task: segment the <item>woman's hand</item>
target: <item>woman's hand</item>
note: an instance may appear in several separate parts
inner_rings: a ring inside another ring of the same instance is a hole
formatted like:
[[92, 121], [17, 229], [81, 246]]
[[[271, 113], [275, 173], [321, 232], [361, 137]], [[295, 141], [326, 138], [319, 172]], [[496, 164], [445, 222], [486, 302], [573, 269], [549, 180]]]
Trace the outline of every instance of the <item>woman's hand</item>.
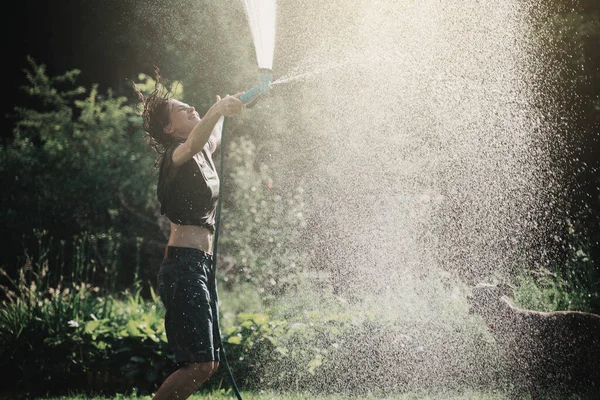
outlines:
[[222, 99], [217, 94], [217, 101], [216, 105], [219, 113], [224, 116], [229, 116], [240, 113], [244, 107], [244, 103], [238, 98], [245, 92], [241, 92], [231, 96], [227, 95], [226, 97]]

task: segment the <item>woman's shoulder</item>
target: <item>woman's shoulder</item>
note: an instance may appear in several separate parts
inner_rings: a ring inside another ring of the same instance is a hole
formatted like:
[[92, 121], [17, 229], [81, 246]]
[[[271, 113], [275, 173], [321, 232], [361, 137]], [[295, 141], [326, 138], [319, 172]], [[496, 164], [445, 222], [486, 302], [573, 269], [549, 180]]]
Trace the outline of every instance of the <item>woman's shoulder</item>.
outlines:
[[172, 159], [175, 149], [184, 143], [184, 141], [179, 140], [171, 142], [164, 147], [164, 151], [162, 155], [161, 166], [164, 165], [170, 165], [173, 161]]
[[173, 178], [175, 171], [180, 168], [176, 168], [173, 162], [173, 153], [175, 149], [183, 143], [183, 141], [175, 141], [165, 146], [163, 153], [162, 153], [159, 165], [159, 174], [161, 178]]

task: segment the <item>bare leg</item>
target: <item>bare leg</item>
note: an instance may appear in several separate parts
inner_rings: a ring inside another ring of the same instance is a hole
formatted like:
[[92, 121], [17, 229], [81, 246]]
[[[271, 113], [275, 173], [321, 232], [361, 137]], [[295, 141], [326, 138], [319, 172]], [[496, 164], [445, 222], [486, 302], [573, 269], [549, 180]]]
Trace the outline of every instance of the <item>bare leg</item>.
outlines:
[[202, 363], [190, 364], [183, 366], [168, 377], [160, 387], [154, 396], [152, 400], [184, 400], [191, 396], [216, 370], [219, 363], [211, 361]]

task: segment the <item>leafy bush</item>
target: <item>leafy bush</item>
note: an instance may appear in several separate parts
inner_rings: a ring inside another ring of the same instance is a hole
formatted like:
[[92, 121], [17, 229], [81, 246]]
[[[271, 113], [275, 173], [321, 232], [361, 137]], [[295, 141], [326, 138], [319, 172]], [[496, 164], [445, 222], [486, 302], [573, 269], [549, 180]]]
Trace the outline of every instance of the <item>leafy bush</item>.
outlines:
[[545, 269], [543, 269], [527, 274], [523, 274], [517, 277], [517, 286], [514, 292], [514, 297], [517, 304], [524, 308], [546, 312], [563, 310], [584, 311], [592, 311], [590, 304], [592, 299], [592, 295], [582, 287], [573, 282], [566, 279], [557, 274]]
[[[5, 195], [0, 199], [0, 224], [12, 233], [7, 239], [0, 263], [13, 274], [20, 264], [21, 246], [33, 247], [36, 242], [27, 242], [33, 229], [50, 231], [60, 240], [66, 240], [66, 247], [71, 245], [69, 239], [80, 233], [103, 234], [112, 229], [122, 233], [120, 244], [128, 249], [122, 255], [135, 254], [137, 236], [152, 237], [160, 233], [154, 214], [157, 208], [155, 197], [156, 184], [153, 167], [154, 157], [142, 140], [140, 119], [125, 97], [118, 97], [110, 90], [105, 94], [100, 94], [96, 85], [88, 89], [75, 85], [80, 71], [74, 70], [55, 77], [48, 77], [44, 66], [30, 59], [24, 90], [29, 97], [28, 107], [15, 107], [15, 127], [12, 139], [0, 146], [0, 177]], [[133, 273], [127, 266], [135, 264], [133, 259], [122, 264], [121, 276], [130, 278]], [[72, 268], [71, 259], [65, 259], [65, 269]], [[75, 249], [67, 248], [65, 254], [76, 254]]]
[[468, 317], [465, 301], [458, 298], [446, 302], [440, 297], [429, 314], [411, 313], [382, 315], [388, 312], [365, 303], [350, 304], [339, 298], [303, 288], [296, 294], [291, 294], [281, 299], [279, 305], [263, 313], [239, 313], [235, 324], [228, 327], [225, 333], [230, 363], [235, 376], [244, 379], [240, 382], [245, 388], [284, 391], [298, 391], [358, 394], [375, 393], [396, 393], [409, 390], [458, 390], [465, 387], [499, 388], [501, 384], [502, 363], [496, 351], [494, 341], [476, 318]]
[[[499, 367], [493, 351], [495, 346], [475, 319], [466, 318], [466, 305], [459, 295], [449, 300], [440, 294], [436, 301], [418, 296], [414, 299], [398, 297], [398, 308], [408, 300], [417, 311], [410, 312], [383, 307], [380, 299], [373, 299], [379, 307], [367, 300], [355, 303], [299, 285], [268, 308], [264, 308], [253, 285], [244, 284], [238, 293], [221, 290], [221, 298], [232, 299], [238, 294], [247, 302], [225, 301], [222, 310], [222, 331], [229, 362], [241, 389], [361, 393], [432, 389], [455, 389], [466, 386], [488, 388], [496, 382]], [[176, 366], [168, 347], [163, 324], [164, 308], [152, 290], [149, 300], [141, 296], [142, 284], [138, 282], [118, 295], [110, 295], [110, 290], [81, 281], [72, 285], [61, 279], [53, 286], [49, 271], [53, 269], [47, 259], [40, 257], [41, 263], [31, 258], [11, 287], [3, 287], [5, 297], [0, 314], [0, 367], [9, 373], [2, 383], [3, 389], [36, 389], [54, 394], [75, 390], [111, 393], [135, 390], [142, 394], [154, 392]], [[221, 368], [203, 388], [208, 389], [228, 387], [225, 368]], [[425, 284], [444, 294], [443, 287], [432, 278]]]
[[[11, 285], [2, 287], [4, 298], [0, 312], [0, 366], [9, 375], [2, 382], [3, 389], [34, 389], [56, 393], [78, 389], [104, 391], [127, 390], [137, 387], [145, 391], [153, 390], [172, 369], [174, 364], [167, 350], [163, 321], [164, 311], [153, 292], [150, 301], [141, 297], [142, 286], [139, 281], [134, 283], [133, 291], [127, 290], [117, 296], [109, 294], [112, 290], [105, 279], [103, 287], [96, 286], [85, 281], [91, 268], [76, 269], [68, 281], [63, 275], [55, 277], [52, 271], [59, 269], [46, 258], [48, 251], [43, 251], [36, 257], [29, 257], [14, 281], [2, 268], [0, 272]], [[39, 233], [38, 238], [43, 243], [44, 233]]]
[[306, 226], [306, 217], [308, 207], [304, 200], [304, 191], [301, 186], [293, 188], [285, 187], [279, 188], [278, 183], [273, 181], [268, 165], [257, 160], [256, 147], [252, 141], [244, 137], [240, 137], [227, 146], [227, 156], [230, 172], [225, 180], [227, 194], [223, 208], [223, 232], [219, 245], [225, 255], [219, 268], [225, 284], [229, 286], [243, 282], [249, 282], [259, 290], [264, 301], [270, 301], [297, 286], [302, 273], [306, 266], [306, 255], [297, 250], [295, 244], [304, 233]]
[[593, 240], [575, 229], [575, 225], [570, 219], [566, 219], [564, 229], [561, 235], [554, 236], [555, 245], [562, 247], [565, 257], [559, 262], [553, 262], [548, 267], [540, 266], [522, 271], [516, 278], [515, 301], [522, 307], [542, 311], [552, 311], [565, 310], [584, 311], [596, 313], [600, 313], [600, 263], [592, 256], [593, 250]]

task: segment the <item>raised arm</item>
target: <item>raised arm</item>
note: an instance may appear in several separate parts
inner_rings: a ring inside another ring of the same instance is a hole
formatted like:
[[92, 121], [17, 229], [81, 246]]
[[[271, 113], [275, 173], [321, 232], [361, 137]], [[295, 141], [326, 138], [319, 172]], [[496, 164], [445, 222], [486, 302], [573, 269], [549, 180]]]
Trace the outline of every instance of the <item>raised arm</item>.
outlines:
[[[209, 139], [210, 151], [213, 153], [218, 149], [221, 143], [221, 140], [225, 116], [221, 116], [213, 129]], [[221, 97], [217, 96], [217, 101], [219, 101]]]

